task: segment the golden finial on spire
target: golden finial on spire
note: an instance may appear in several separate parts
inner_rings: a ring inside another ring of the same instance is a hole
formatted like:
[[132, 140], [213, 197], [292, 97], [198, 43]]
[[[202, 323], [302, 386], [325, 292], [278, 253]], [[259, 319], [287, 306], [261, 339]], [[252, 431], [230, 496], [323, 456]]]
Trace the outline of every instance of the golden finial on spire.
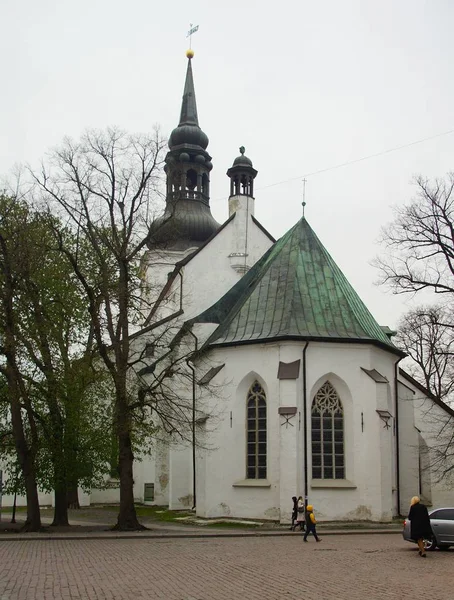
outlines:
[[190, 60], [192, 59], [194, 55], [194, 51], [192, 49], [192, 35], [198, 31], [199, 26], [194, 26], [191, 22], [190, 27], [186, 37], [189, 37], [189, 48], [186, 53], [187, 58]]

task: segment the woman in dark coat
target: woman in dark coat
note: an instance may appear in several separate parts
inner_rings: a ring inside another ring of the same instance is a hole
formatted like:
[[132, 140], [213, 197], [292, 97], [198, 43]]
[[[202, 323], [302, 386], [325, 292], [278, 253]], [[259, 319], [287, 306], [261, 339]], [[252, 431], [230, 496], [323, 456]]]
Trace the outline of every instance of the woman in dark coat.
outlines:
[[411, 538], [418, 543], [419, 551], [419, 555], [425, 557], [426, 555], [424, 545], [424, 539], [431, 539], [433, 535], [430, 522], [430, 518], [426, 506], [420, 502], [420, 498], [418, 496], [414, 496], [411, 500], [411, 505], [408, 517], [410, 521], [411, 531]]
[[294, 531], [296, 526], [296, 522], [298, 517], [298, 501], [296, 496], [293, 496], [292, 499], [293, 503], [292, 514], [292, 526], [291, 524], [290, 530]]

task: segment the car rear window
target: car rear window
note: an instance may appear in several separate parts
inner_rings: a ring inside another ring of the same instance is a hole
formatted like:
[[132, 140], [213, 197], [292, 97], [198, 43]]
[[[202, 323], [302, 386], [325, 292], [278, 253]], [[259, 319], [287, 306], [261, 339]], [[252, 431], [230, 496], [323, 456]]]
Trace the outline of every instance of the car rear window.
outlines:
[[431, 520], [432, 519], [441, 520], [454, 520], [454, 509], [442, 509], [437, 511], [436, 511], [430, 515]]

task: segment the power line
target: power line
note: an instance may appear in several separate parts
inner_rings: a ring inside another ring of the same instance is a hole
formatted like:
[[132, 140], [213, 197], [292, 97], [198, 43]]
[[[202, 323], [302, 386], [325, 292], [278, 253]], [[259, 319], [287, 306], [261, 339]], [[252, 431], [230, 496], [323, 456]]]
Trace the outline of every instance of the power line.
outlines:
[[278, 182], [273, 183], [256, 189], [257, 191], [284, 184], [289, 182], [298, 180], [337, 169], [357, 163], [387, 154], [403, 149], [454, 133], [454, 129], [453, 129], [430, 136], [405, 144], [388, 149], [380, 152], [365, 156], [332, 166], [315, 171], [310, 173], [306, 173], [302, 175]]

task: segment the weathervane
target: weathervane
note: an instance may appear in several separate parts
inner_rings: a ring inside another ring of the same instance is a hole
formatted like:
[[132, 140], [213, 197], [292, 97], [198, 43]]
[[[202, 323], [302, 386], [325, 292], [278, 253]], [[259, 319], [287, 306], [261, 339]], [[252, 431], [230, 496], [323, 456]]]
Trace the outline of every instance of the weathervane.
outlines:
[[302, 204], [303, 210], [303, 219], [305, 215], [305, 208], [306, 204], [305, 197], [306, 187], [306, 183], [307, 181], [305, 177], [302, 181], [303, 181], [303, 200]]
[[191, 48], [192, 41], [192, 35], [198, 31], [199, 27], [199, 25], [194, 26], [191, 22], [190, 24], [190, 28], [188, 32], [186, 37], [189, 37], [189, 48], [191, 51], [192, 47]]

